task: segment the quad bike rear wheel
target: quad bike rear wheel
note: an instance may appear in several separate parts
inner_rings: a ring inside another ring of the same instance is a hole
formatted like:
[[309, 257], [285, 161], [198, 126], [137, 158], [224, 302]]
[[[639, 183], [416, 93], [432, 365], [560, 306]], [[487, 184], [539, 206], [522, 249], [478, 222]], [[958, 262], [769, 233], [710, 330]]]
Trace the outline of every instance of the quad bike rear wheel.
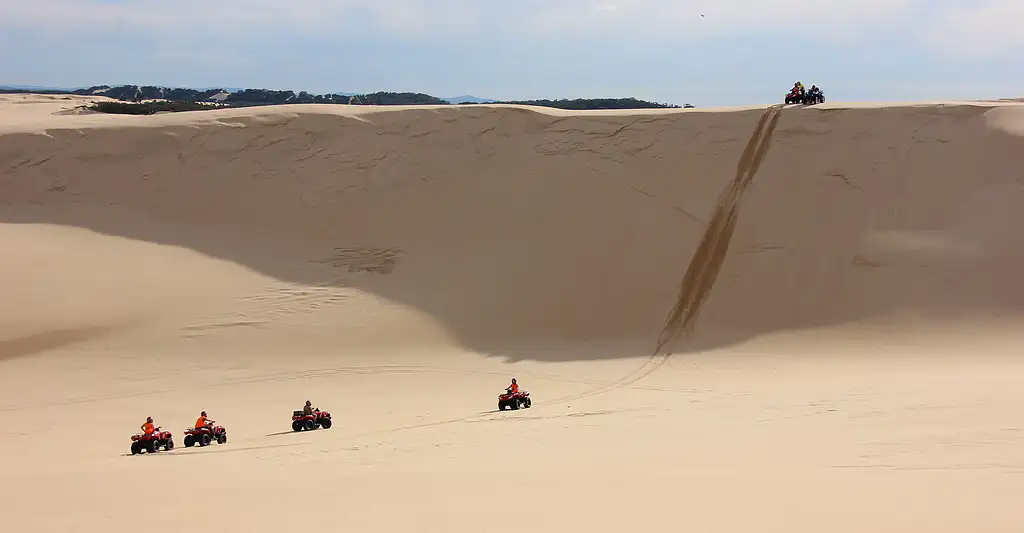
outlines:
[[151, 440], [146, 443], [146, 448], [147, 452], [152, 453], [156, 453], [158, 450], [158, 444], [156, 440]]
[[195, 444], [195, 440], [193, 436], [191, 435], [187, 435], [184, 439], [184, 446], [187, 447], [191, 447]]
[[131, 443], [131, 451], [132, 455], [136, 455], [140, 453], [141, 453], [142, 449], [141, 443], [137, 441]]
[[293, 431], [297, 432], [302, 430], [302, 426], [301, 421], [293, 421], [292, 426]]

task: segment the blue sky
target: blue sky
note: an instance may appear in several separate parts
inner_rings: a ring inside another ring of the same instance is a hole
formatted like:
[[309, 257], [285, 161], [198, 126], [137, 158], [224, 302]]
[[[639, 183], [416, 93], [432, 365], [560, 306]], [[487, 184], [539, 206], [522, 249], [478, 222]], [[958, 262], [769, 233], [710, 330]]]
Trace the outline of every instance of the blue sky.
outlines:
[[795, 80], [821, 85], [831, 101], [963, 99], [1024, 96], [1024, 0], [505, 0], [41, 0], [0, 0], [0, 83], [63, 86], [125, 83], [196, 87], [217, 86], [305, 90], [316, 92], [418, 91], [440, 96], [472, 95], [500, 99], [628, 96], [700, 107], [776, 102]]

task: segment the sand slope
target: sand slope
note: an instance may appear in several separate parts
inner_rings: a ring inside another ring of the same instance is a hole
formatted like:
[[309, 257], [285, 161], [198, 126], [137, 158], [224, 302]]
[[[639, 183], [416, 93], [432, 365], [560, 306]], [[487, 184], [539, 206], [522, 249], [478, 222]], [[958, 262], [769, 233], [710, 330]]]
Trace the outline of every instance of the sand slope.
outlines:
[[[184, 528], [200, 501], [238, 531], [268, 531], [309, 521], [364, 531], [477, 531], [504, 528], [511, 517], [529, 530], [871, 531], [1014, 531], [1024, 518], [1016, 503], [1024, 490], [1024, 421], [1020, 418], [1023, 286], [1024, 106], [1014, 102], [577, 113], [503, 105], [404, 109], [311, 105], [144, 116], [68, 115], [66, 102], [6, 96], [0, 104], [0, 291], [0, 472], [4, 500], [33, 518], [14, 518], [19, 531], [119, 531], [150, 515], [168, 530]], [[148, 414], [179, 435], [202, 408], [229, 427], [229, 445], [149, 457], [125, 457], [129, 436]], [[288, 414], [308, 397], [339, 419], [331, 431], [297, 435], [288, 431]], [[511, 374], [536, 394], [535, 408], [511, 414], [488, 412]], [[332, 510], [300, 521], [295, 510], [312, 499]], [[688, 328], [668, 355], [654, 355], [657, 344]], [[63, 513], [42, 513], [44, 496], [59, 500]], [[144, 491], [134, 481], [153, 476], [161, 485]], [[28, 429], [29, 415], [47, 421]]]

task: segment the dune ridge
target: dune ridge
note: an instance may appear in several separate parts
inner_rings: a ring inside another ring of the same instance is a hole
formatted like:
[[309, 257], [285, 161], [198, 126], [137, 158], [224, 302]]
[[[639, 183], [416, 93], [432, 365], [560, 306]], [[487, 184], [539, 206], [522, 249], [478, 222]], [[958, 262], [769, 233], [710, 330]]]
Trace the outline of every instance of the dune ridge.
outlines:
[[[862, 532], [867, 531], [1018, 532], [1024, 465], [1022, 329], [1024, 106], [1014, 102], [917, 104], [583, 112], [490, 105], [396, 108], [307, 105], [203, 111], [141, 117], [70, 113], [79, 100], [0, 95], [0, 500], [13, 509], [4, 525], [19, 531], [134, 532], [146, 516], [162, 531], [196, 528], [195, 508], [203, 507], [230, 531], [283, 531], [305, 522], [353, 531], [488, 531], [514, 511], [518, 525], [534, 533], [576, 531]], [[153, 456], [128, 454], [129, 437], [148, 415], [175, 434], [179, 448]], [[228, 428], [228, 444], [181, 449], [181, 433], [202, 409]], [[307, 399], [335, 416], [331, 430], [292, 433], [289, 415]], [[513, 375], [533, 396], [531, 409], [497, 412], [494, 397]]]
[[[1013, 160], [1021, 140], [988, 123], [1019, 119], [1019, 105], [789, 109], [780, 112], [773, 150], [761, 169], [764, 186], [752, 188], [744, 220], [713, 213], [720, 192], [728, 187], [728, 166], [743, 158], [743, 130], [763, 109], [723, 113], [682, 111], [635, 115], [547, 113], [504, 107], [364, 111], [323, 106], [175, 114], [155, 117], [58, 117], [70, 125], [45, 134], [7, 132], [0, 155], [5, 169], [2, 221], [63, 224], [145, 241], [182, 246], [297, 284], [356, 288], [426, 313], [463, 346], [486, 353], [515, 353], [517, 344], [620, 340], [661, 349], [667, 340], [665, 317], [676, 304], [668, 287], [676, 283], [673, 265], [689, 264], [700, 246], [702, 228], [718, 215], [727, 217], [721, 231], [736, 231], [722, 280], [709, 302], [693, 349], [736, 343], [769, 332], [840, 325], [908, 313], [936, 320], [960, 320], [979, 313], [1019, 313], [1022, 296], [1011, 281], [1021, 257], [1005, 246], [1016, 241], [1000, 227], [1018, 218], [1008, 196], [1019, 195], [1019, 182], [997, 162]], [[947, 280], [969, 265], [991, 269], [990, 276]], [[104, 128], [72, 128], [103, 119]], [[948, 284], [945, 296], [932, 291], [933, 284]], [[773, 301], [775, 307], [746, 305], [747, 301]], [[685, 283], [700, 285], [696, 270]]]

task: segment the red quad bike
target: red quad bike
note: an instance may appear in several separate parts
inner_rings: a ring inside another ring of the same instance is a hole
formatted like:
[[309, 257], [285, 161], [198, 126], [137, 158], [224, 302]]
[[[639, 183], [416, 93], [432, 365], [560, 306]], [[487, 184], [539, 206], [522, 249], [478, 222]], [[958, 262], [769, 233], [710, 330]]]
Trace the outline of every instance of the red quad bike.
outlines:
[[292, 429], [297, 432], [304, 430], [309, 431], [320, 428], [328, 429], [332, 426], [332, 422], [330, 413], [325, 411], [315, 410], [313, 414], [306, 415], [300, 410], [298, 411], [293, 411], [292, 422]]
[[529, 392], [521, 390], [513, 393], [507, 388], [506, 392], [498, 396], [498, 410], [504, 410], [507, 408], [514, 410], [521, 408], [530, 408], [532, 404]]
[[167, 451], [174, 449], [174, 444], [171, 432], [167, 431], [163, 431], [159, 426], [153, 434], [147, 435], [143, 433], [136, 434], [131, 437], [131, 451], [132, 455], [140, 454], [144, 449], [148, 453], [156, 453], [162, 447]]
[[214, 441], [220, 444], [225, 444], [227, 441], [226, 429], [222, 426], [214, 426], [211, 428], [187, 428], [184, 432], [184, 447], [190, 447], [197, 445], [204, 447], [209, 445]]

